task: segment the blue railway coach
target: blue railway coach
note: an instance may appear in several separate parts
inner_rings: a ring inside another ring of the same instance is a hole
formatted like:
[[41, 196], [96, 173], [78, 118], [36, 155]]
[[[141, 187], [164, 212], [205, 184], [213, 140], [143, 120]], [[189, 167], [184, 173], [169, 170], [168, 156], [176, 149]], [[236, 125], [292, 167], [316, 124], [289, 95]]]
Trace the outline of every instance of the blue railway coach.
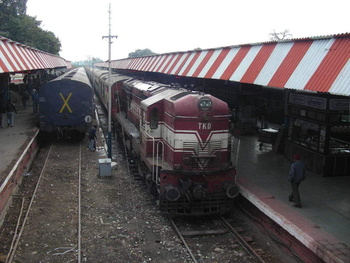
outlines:
[[68, 134], [72, 135], [84, 135], [90, 128], [93, 111], [93, 91], [85, 71], [83, 68], [77, 68], [43, 85], [39, 91], [39, 122], [40, 130], [46, 132], [51, 133], [56, 132], [60, 135], [64, 135]]

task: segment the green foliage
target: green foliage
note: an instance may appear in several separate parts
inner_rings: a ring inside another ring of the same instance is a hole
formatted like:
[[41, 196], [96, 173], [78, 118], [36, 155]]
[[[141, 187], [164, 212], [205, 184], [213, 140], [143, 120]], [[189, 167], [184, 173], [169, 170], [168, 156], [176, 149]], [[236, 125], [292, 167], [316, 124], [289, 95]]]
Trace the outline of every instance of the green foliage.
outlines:
[[158, 54], [153, 52], [149, 49], [137, 49], [136, 51], [129, 53], [128, 58], [140, 57], [154, 55]]
[[26, 6], [27, 0], [0, 0], [0, 35], [23, 44], [30, 46], [49, 53], [57, 55], [61, 49], [61, 44], [58, 38], [51, 31], [47, 31], [40, 28], [41, 21], [36, 20], [36, 17], [32, 17], [25, 14], [26, 10]]
[[1, 12], [10, 15], [8, 16], [23, 15], [26, 13], [26, 8], [27, 0], [0, 0], [0, 8]]

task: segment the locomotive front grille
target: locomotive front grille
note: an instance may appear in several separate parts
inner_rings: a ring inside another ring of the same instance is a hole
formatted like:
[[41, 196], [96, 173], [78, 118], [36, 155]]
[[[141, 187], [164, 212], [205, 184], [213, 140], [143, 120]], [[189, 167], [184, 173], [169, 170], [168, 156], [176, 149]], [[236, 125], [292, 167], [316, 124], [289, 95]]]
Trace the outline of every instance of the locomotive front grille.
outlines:
[[183, 142], [183, 147], [184, 151], [191, 151], [197, 155], [207, 155], [214, 154], [212, 153], [216, 150], [220, 150], [222, 148], [221, 141], [211, 141], [208, 143], [201, 145], [197, 142], [199, 141], [187, 141]]
[[214, 169], [218, 169], [221, 167], [220, 160], [219, 156], [214, 155], [206, 156], [196, 156], [192, 154], [184, 154], [184, 158], [190, 160], [190, 165], [192, 169], [206, 169], [204, 170], [210, 169], [210, 170]]
[[184, 159], [190, 160], [192, 169], [211, 169], [220, 168], [221, 141], [212, 141], [204, 145], [200, 145], [197, 141], [192, 142], [188, 141], [183, 143], [184, 155]]

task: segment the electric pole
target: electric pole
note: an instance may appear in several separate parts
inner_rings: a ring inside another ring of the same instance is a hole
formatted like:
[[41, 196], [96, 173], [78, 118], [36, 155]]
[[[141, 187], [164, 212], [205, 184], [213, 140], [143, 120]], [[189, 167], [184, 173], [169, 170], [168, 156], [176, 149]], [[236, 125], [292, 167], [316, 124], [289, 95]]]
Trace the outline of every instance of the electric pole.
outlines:
[[109, 34], [108, 36], [104, 36], [101, 38], [108, 38], [109, 51], [108, 58], [108, 136], [107, 140], [108, 154], [108, 158], [112, 158], [112, 140], [111, 135], [112, 137], [111, 126], [111, 113], [112, 115], [111, 108], [111, 60], [111, 50], [112, 38], [117, 38], [117, 36], [112, 36], [111, 33], [111, 3], [109, 3]]

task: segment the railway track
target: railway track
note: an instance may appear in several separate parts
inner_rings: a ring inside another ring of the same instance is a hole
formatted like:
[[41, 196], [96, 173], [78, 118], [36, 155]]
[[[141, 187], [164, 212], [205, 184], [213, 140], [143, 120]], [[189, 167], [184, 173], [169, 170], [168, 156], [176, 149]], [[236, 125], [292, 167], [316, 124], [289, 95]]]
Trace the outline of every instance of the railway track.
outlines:
[[193, 220], [177, 219], [169, 218], [172, 225], [175, 231], [188, 252], [193, 262], [209, 262], [212, 260], [217, 260], [218, 254], [221, 259], [226, 262], [249, 262], [264, 263], [265, 261], [245, 239], [224, 217], [220, 216], [220, 217]]
[[[81, 170], [81, 146], [79, 142], [65, 141], [55, 141], [50, 145], [45, 147], [41, 150], [41, 154], [36, 161], [32, 170], [25, 178], [27, 186], [19, 192], [17, 199], [21, 199], [21, 207], [19, 212], [11, 246], [5, 262], [50, 262], [58, 257], [61, 262], [81, 262], [81, 196], [80, 192]], [[36, 229], [35, 239], [32, 235], [31, 229]]]
[[[23, 219], [24, 215], [28, 215], [22, 231], [22, 223], [9, 225], [8, 230], [16, 229], [15, 233], [21, 233], [18, 239], [14, 239], [5, 251], [11, 251], [6, 262], [86, 262], [222, 262], [262, 262], [248, 252], [218, 218], [197, 219], [193, 222], [184, 219], [175, 223], [180, 232], [184, 234], [181, 242], [176, 238], [166, 217], [160, 215], [155, 206], [154, 201], [144, 187], [140, 187], [140, 182], [133, 180], [133, 165], [128, 162], [124, 147], [117, 146], [116, 162], [119, 162], [118, 169], [111, 178], [102, 178], [97, 176], [96, 163], [102, 152], [92, 152], [83, 148], [83, 159], [81, 160], [81, 144], [70, 141], [54, 142], [51, 151], [48, 146], [42, 148], [38, 157], [22, 185], [25, 191], [20, 191], [15, 198], [19, 217]], [[230, 223], [238, 221], [238, 226], [245, 228], [246, 219], [233, 214]], [[263, 256], [267, 262], [284, 262], [277, 258]], [[191, 259], [182, 246], [186, 243], [191, 252]], [[267, 247], [259, 249], [271, 255]], [[80, 182], [78, 170], [84, 171]], [[82, 200], [79, 200], [81, 186]], [[0, 239], [7, 235], [0, 234]], [[36, 188], [38, 192], [29, 191]], [[29, 202], [32, 203], [28, 213]]]

